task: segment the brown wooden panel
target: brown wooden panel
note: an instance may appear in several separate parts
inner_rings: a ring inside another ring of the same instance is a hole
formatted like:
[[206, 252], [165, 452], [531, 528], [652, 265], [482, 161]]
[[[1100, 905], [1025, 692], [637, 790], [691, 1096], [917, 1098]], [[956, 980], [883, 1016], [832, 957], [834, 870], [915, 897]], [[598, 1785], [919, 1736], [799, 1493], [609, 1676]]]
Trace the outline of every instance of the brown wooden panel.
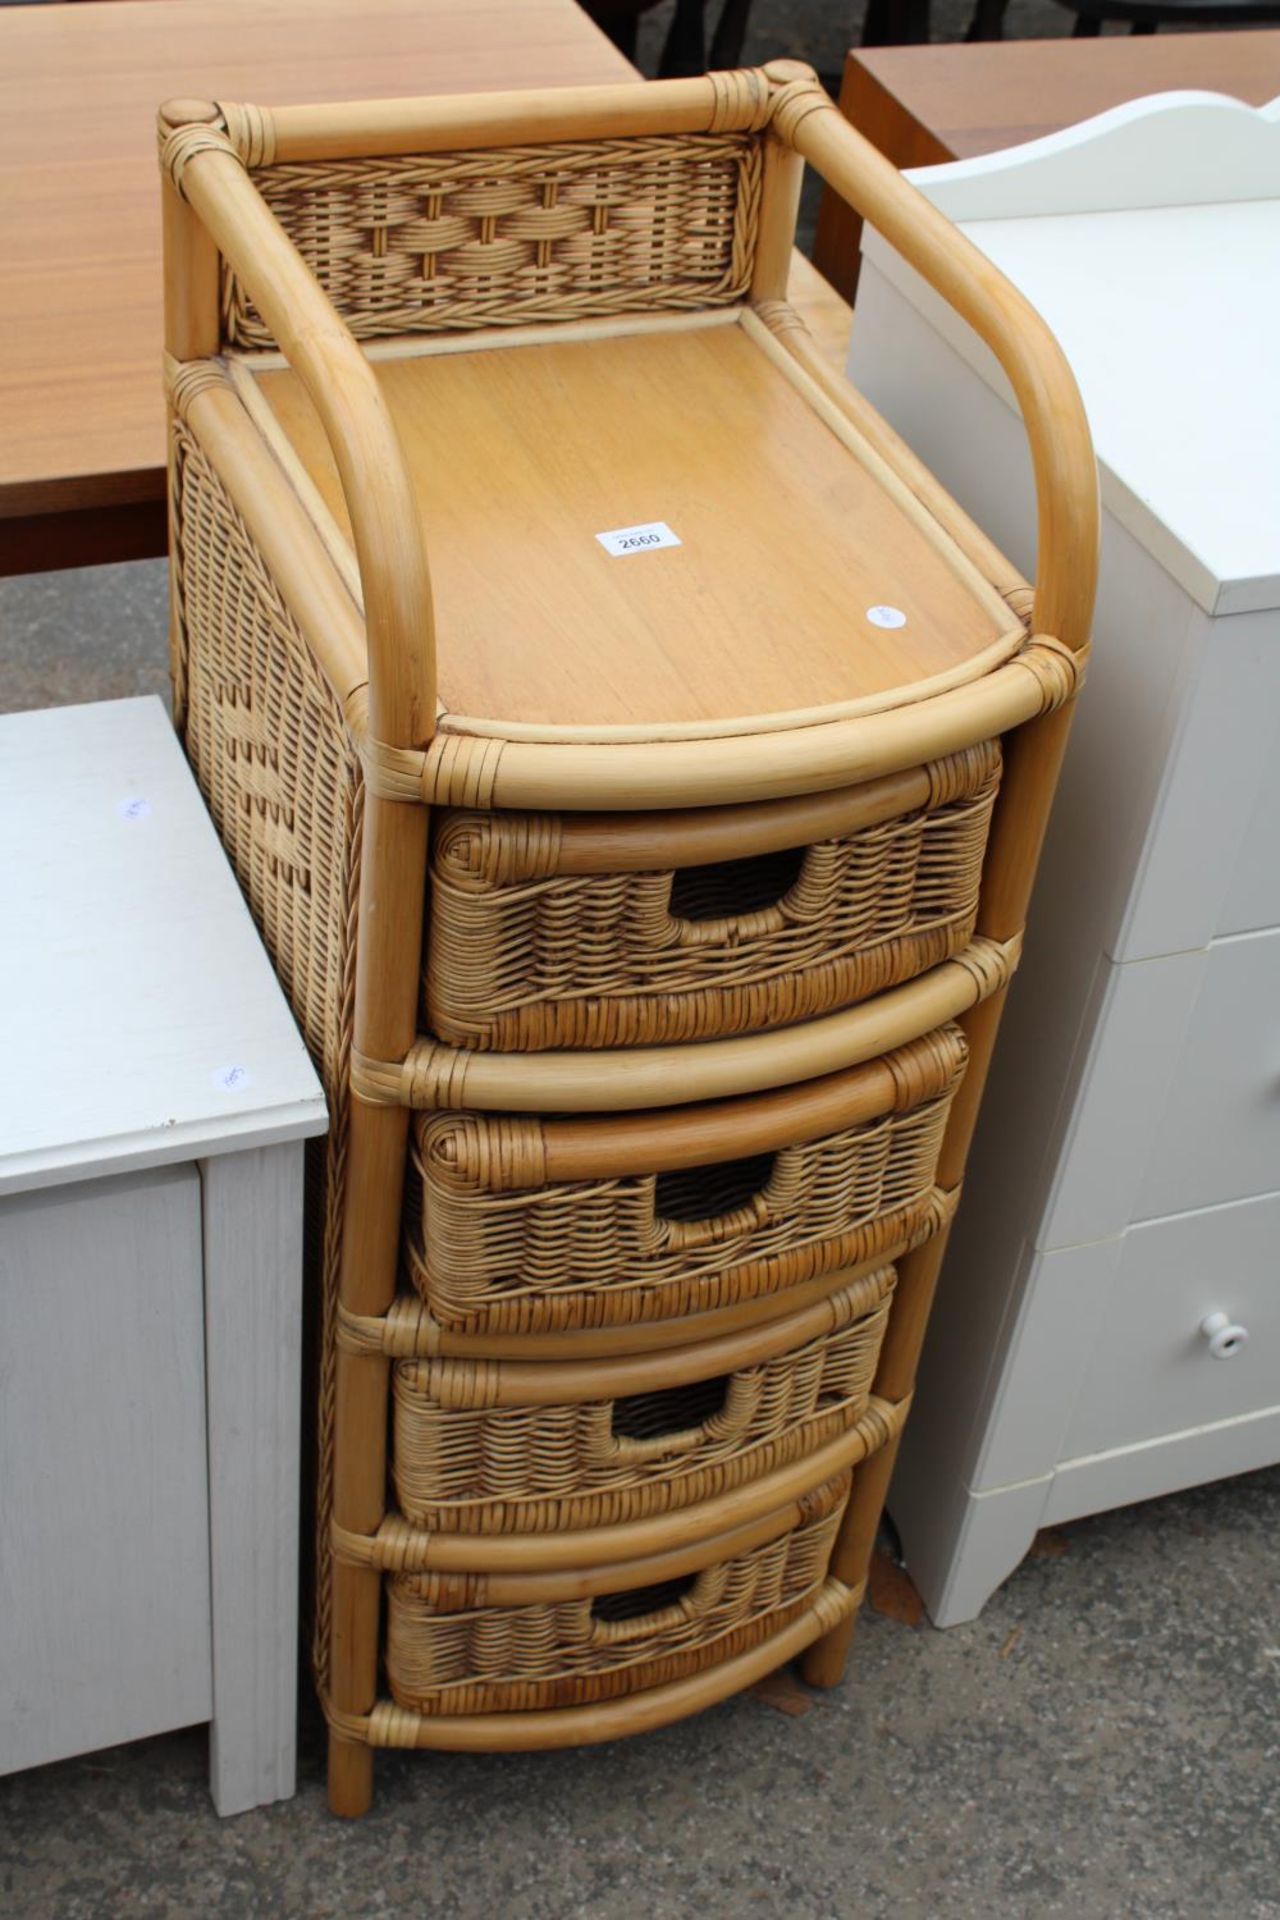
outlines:
[[[899, 168], [933, 164], [953, 157], [947, 148], [913, 118], [864, 62], [869, 56], [850, 52], [846, 59], [839, 103], [844, 116]], [[828, 186], [820, 202], [814, 249], [814, 264], [846, 302], [854, 301], [860, 263], [862, 217]]]
[[1139, 96], [1182, 88], [1213, 90], [1260, 106], [1280, 92], [1280, 28], [1236, 32], [1169, 34], [1150, 36], [1106, 35], [1094, 41], [1042, 40], [867, 50], [856, 56], [885, 93], [893, 96], [916, 124], [932, 135], [951, 157], [963, 158], [1040, 137]]
[[37, 515], [0, 518], [0, 577], [133, 560], [163, 557], [167, 549], [166, 509], [163, 499], [133, 503], [112, 504]]

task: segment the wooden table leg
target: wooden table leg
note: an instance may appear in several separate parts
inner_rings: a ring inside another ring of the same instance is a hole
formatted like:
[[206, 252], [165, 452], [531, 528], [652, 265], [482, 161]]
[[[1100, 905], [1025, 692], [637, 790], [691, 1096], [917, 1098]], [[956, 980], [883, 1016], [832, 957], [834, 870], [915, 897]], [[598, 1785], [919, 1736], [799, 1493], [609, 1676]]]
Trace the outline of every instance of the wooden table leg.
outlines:
[[[881, 85], [851, 51], [846, 60], [839, 101], [841, 113], [896, 166], [903, 168], [934, 164], [955, 157], [927, 128], [918, 123], [896, 98]], [[859, 247], [863, 221], [830, 187], [825, 187], [820, 204], [813, 256], [814, 264], [848, 303], [854, 300], [860, 263]]]
[[966, 37], [967, 43], [1000, 41], [1003, 37], [1004, 20], [1007, 7], [1007, 0], [978, 0]]
[[229, 1815], [292, 1796], [295, 1791], [303, 1202], [303, 1144], [296, 1142], [201, 1161], [205, 1290], [205, 1335], [210, 1521], [213, 1679], [211, 1789], [218, 1814]]
[[927, 44], [930, 37], [930, 0], [870, 0], [864, 20], [862, 43], [866, 47]]

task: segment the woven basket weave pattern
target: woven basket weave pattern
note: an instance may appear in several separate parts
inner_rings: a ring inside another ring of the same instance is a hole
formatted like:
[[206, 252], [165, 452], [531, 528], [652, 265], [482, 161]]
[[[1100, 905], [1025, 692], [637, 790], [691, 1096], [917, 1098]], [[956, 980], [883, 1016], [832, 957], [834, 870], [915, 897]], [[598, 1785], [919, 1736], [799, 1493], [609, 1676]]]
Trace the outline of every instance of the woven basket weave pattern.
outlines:
[[[357, 338], [558, 321], [634, 311], [683, 309], [731, 303], [745, 295], [751, 276], [762, 175], [758, 136], [693, 134], [387, 159], [282, 164], [253, 170], [254, 183]], [[264, 349], [276, 344], [236, 276], [226, 271], [223, 286], [223, 337], [233, 346]]]
[[[328, 1137], [309, 1144], [307, 1167], [307, 1272], [320, 1283], [322, 1307], [317, 1528], [324, 1556], [331, 1496], [334, 1352], [328, 1329], [335, 1304], [345, 1169], [354, 986], [354, 927], [363, 790], [360, 768], [337, 704], [226, 491], [188, 430], [175, 427], [173, 556], [181, 653], [175, 672], [188, 757], [326, 1089], [331, 1121]], [[317, 1581], [315, 1650], [322, 1674], [328, 1659], [327, 1580]]]
[[388, 1580], [387, 1671], [391, 1694], [400, 1705], [426, 1713], [486, 1712], [579, 1704], [662, 1684], [739, 1653], [780, 1629], [809, 1603], [823, 1583], [835, 1533], [849, 1491], [850, 1477], [845, 1474], [806, 1497], [806, 1515], [790, 1533], [697, 1574], [677, 1599], [655, 1594], [656, 1607], [632, 1619], [600, 1617], [617, 1610], [587, 1598], [553, 1604], [497, 1607], [450, 1613], [439, 1582], [431, 1576], [393, 1576]]
[[[889, 1309], [895, 1273], [884, 1268], [831, 1298], [832, 1329], [798, 1347], [711, 1383], [722, 1392], [721, 1405], [699, 1419], [699, 1399], [715, 1398], [701, 1382], [663, 1395], [620, 1403], [598, 1399], [560, 1405], [494, 1407], [442, 1404], [433, 1392], [443, 1369], [426, 1362], [399, 1362], [394, 1371], [394, 1473], [399, 1509], [411, 1521], [449, 1532], [549, 1531], [611, 1524], [703, 1501], [797, 1460], [849, 1428], [866, 1406]], [[685, 1406], [694, 1409], [694, 1424], [678, 1424]], [[659, 1429], [639, 1438], [637, 1428]]]
[[[653, 1044], [763, 1029], [814, 1016], [912, 977], [960, 950], [973, 933], [986, 839], [1000, 772], [995, 742], [954, 758], [964, 780], [959, 798], [803, 848], [794, 880], [773, 904], [735, 912], [734, 892], [743, 880], [720, 869], [509, 879], [510, 870], [537, 864], [538, 820], [521, 816], [446, 814], [437, 829], [432, 860], [432, 906], [426, 988], [427, 1024], [452, 1045], [505, 1049]], [[694, 920], [672, 912], [673, 888], [691, 876], [698, 882], [703, 912]]]
[[[603, 1325], [708, 1310], [875, 1257], [874, 1222], [889, 1218], [904, 1237], [932, 1200], [935, 1167], [956, 1081], [912, 1107], [776, 1152], [761, 1185], [743, 1197], [743, 1169], [737, 1164], [691, 1170], [675, 1193], [666, 1187], [667, 1218], [659, 1211], [659, 1178], [644, 1173], [495, 1192], [484, 1181], [491, 1137], [536, 1141], [538, 1125], [469, 1114], [419, 1118], [406, 1191], [410, 1275], [441, 1324], [471, 1331], [539, 1331]], [[695, 1193], [702, 1218], [671, 1218], [681, 1193]]]

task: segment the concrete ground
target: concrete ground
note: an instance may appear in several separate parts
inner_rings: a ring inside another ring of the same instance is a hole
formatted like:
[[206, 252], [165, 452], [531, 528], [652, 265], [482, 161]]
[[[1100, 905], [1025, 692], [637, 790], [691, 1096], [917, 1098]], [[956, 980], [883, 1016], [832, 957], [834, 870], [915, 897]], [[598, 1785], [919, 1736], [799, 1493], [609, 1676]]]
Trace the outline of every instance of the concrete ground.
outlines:
[[[330, 1820], [323, 1805], [323, 1733], [305, 1687], [299, 1793], [289, 1805], [219, 1823], [207, 1800], [205, 1730], [200, 1728], [0, 1780], [0, 1913], [18, 1920], [188, 1920], [188, 1916], [497, 1920], [744, 1920], [848, 1920], [861, 1915], [907, 1920], [1269, 1920], [1280, 1913], [1275, 1834], [1280, 1629], [1273, 1546], [1280, 1529], [1280, 1468], [1080, 1522], [1043, 1540], [974, 1624], [941, 1635], [919, 1620], [913, 1593], [885, 1557], [844, 1686], [823, 1696], [789, 1683], [732, 1702], [691, 1723], [617, 1747], [532, 1757], [383, 1756], [374, 1811], [354, 1827]], [[165, 690], [165, 565], [152, 563], [0, 582], [0, 708], [12, 709]], [[800, 55], [834, 78], [859, 16], [826, 0], [758, 0], [747, 56]], [[1070, 20], [1051, 0], [1011, 0], [1011, 33], [1061, 35]], [[937, 0], [935, 37], [962, 37], [969, 0]], [[645, 23], [640, 60], [652, 68], [671, 0]]]
[[974, 1624], [942, 1633], [912, 1621], [911, 1590], [886, 1579], [882, 1613], [865, 1610], [845, 1684], [827, 1695], [797, 1685], [740, 1698], [690, 1722], [627, 1744], [541, 1756], [380, 1756], [374, 1810], [355, 1826], [333, 1821], [324, 1810], [322, 1741], [313, 1711], [305, 1716], [298, 1797], [289, 1804], [219, 1823], [208, 1802], [203, 1728], [0, 1780], [0, 1911], [14, 1920], [254, 1920], [263, 1915], [302, 1920], [741, 1920], [1149, 1920], [1269, 1920], [1280, 1913], [1275, 1834], [1279, 1649], [1274, 1543], [1280, 1522], [1280, 1469], [1093, 1518], [1046, 1537]]

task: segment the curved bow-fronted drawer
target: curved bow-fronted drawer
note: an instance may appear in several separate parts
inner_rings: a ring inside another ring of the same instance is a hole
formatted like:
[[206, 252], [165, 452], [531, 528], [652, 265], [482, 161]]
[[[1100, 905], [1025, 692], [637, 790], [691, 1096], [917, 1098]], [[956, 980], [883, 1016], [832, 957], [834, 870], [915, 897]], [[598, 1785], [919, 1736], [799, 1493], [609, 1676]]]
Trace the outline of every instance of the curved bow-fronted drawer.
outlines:
[[856, 1279], [814, 1306], [743, 1333], [638, 1358], [545, 1365], [417, 1359], [398, 1362], [394, 1380], [394, 1481], [400, 1510], [409, 1521], [445, 1531], [544, 1531], [609, 1524], [699, 1502], [804, 1457], [851, 1426], [866, 1409], [896, 1277], [888, 1265]]
[[756, 1031], [825, 1013], [910, 978], [961, 950], [973, 933], [988, 828], [1000, 774], [1000, 747], [994, 740], [916, 768], [830, 794], [675, 814], [571, 816], [447, 810], [436, 829], [431, 866], [432, 901], [425, 986], [426, 1018], [435, 1034], [457, 1046], [523, 1051], [555, 1047], [636, 1046]]
[[467, 1575], [397, 1574], [387, 1580], [387, 1676], [392, 1697], [400, 1706], [424, 1714], [497, 1712], [579, 1704], [666, 1683], [736, 1656], [779, 1631], [813, 1603], [823, 1586], [835, 1536], [852, 1481], [846, 1472], [779, 1511], [775, 1536], [745, 1551], [726, 1551], [723, 1536], [712, 1536], [698, 1556], [702, 1564], [657, 1580], [626, 1563], [584, 1574], [573, 1597], [562, 1597], [565, 1582], [554, 1576], [528, 1576], [498, 1583], [512, 1598], [496, 1604], [475, 1604]]
[[420, 1117], [408, 1189], [407, 1266], [440, 1325], [473, 1332], [538, 1332], [621, 1324], [699, 1313], [860, 1264], [935, 1227], [934, 1174], [949, 1107], [967, 1057], [963, 1036], [946, 1026], [871, 1063], [784, 1090], [655, 1114], [577, 1121], [526, 1119], [473, 1113]]

